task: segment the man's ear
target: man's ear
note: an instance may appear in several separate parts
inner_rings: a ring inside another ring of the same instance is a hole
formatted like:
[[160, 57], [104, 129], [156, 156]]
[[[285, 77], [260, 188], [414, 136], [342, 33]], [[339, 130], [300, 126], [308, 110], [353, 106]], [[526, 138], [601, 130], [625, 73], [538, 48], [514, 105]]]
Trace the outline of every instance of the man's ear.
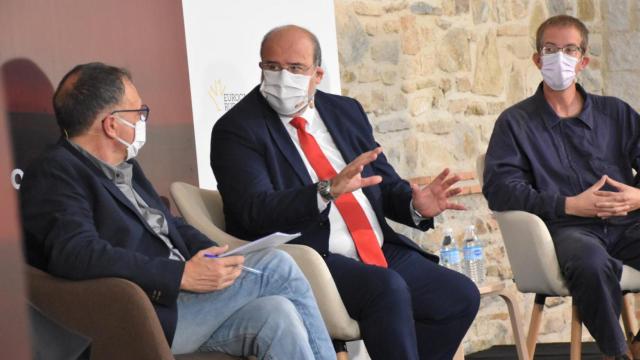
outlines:
[[537, 52], [532, 55], [532, 60], [534, 64], [535, 64], [538, 69], [541, 69], [542, 67], [542, 62], [540, 54]]
[[323, 78], [324, 74], [324, 70], [323, 68], [318, 66], [316, 69], [315, 73], [316, 73], [315, 81], [316, 85], [320, 84], [320, 83]]
[[103, 119], [101, 123], [102, 127], [102, 129], [106, 135], [110, 138], [115, 138], [117, 135], [115, 121], [116, 123], [116, 118], [114, 115], [108, 114]]
[[587, 67], [590, 62], [590, 57], [588, 56], [583, 56], [580, 62], [579, 62], [577, 71], [579, 72], [583, 70]]

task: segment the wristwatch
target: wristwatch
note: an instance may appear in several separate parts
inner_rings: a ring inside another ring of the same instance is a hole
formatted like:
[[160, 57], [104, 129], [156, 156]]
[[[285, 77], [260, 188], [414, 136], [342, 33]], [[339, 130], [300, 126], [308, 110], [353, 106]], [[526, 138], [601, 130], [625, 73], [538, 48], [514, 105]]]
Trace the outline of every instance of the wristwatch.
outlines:
[[319, 195], [325, 200], [329, 202], [335, 200], [335, 198], [331, 193], [331, 184], [330, 180], [320, 180], [317, 184], [317, 190]]

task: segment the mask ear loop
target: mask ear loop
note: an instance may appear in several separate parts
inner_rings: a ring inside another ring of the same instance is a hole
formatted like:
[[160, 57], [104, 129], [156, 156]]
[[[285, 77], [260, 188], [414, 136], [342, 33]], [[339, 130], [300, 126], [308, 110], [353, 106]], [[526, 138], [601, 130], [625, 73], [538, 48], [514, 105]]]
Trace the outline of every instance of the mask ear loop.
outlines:
[[69, 138], [67, 130], [64, 128], [62, 129], [64, 134], [65, 138], [66, 139], [68, 140]]

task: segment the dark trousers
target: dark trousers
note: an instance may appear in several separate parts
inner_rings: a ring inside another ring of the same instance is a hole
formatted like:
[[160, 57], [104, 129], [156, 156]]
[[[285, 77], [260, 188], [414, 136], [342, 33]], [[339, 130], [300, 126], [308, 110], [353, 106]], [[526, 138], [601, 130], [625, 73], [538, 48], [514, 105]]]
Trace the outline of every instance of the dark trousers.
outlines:
[[440, 266], [424, 257], [414, 250], [402, 246], [386, 243], [382, 248], [390, 268], [371, 266], [341, 255], [331, 254], [325, 258], [347, 310], [351, 317], [358, 321], [363, 339], [369, 354], [373, 360], [401, 359], [405, 360], [422, 359], [451, 359], [473, 320], [478, 310], [480, 298], [478, 290], [474, 283], [463, 275]]
[[551, 230], [560, 267], [581, 319], [604, 354], [612, 356], [624, 353], [627, 348], [624, 334], [619, 323], [622, 304], [621, 289], [619, 284], [623, 264], [640, 270], [640, 227], [636, 225], [630, 227], [609, 225], [604, 222], [590, 226], [568, 227]]

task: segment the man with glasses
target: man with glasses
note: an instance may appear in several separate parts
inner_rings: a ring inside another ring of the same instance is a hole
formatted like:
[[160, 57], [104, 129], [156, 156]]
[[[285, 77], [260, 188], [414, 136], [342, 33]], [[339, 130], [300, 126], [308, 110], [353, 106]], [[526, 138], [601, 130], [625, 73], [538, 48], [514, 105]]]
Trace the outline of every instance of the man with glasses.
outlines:
[[371, 126], [360, 104], [353, 99], [329, 94], [316, 90], [323, 76], [320, 47], [317, 38], [306, 29], [291, 25], [273, 29], [265, 35], [261, 47], [262, 82], [217, 122], [213, 130], [211, 146], [211, 162], [224, 203], [226, 230], [242, 239], [254, 239], [274, 231], [303, 232], [298, 242], [312, 247], [323, 256], [350, 316], [358, 321], [367, 350], [373, 359], [451, 359], [476, 314], [479, 304], [478, 288], [461, 273], [438, 266], [436, 258], [420, 249], [413, 241], [395, 232], [386, 221], [386, 217], [423, 231], [433, 227], [433, 217], [446, 209], [464, 209], [449, 199], [460, 191], [452, 186], [460, 179], [444, 170], [431, 185], [421, 188], [401, 179], [388, 162], [374, 138]]
[[21, 202], [28, 263], [56, 276], [77, 280], [105, 277], [121, 277], [136, 283], [146, 292], [154, 306], [168, 342], [174, 354], [217, 351], [239, 356], [255, 355], [260, 359], [335, 359], [336, 355], [308, 283], [291, 258], [279, 250], [262, 251], [243, 256], [217, 257], [226, 250], [168, 211], [134, 158], [145, 143], [149, 109], [142, 101], [126, 70], [98, 63], [78, 65], [64, 77], [54, 95], [53, 103], [58, 124], [65, 136], [54, 148], [44, 154], [26, 170], [21, 189]]
[[533, 62], [541, 70], [543, 81], [534, 95], [504, 111], [496, 122], [486, 155], [483, 192], [491, 209], [498, 211], [523, 210], [540, 216], [548, 227], [553, 239], [560, 267], [581, 318], [607, 359], [639, 358], [640, 353], [637, 341], [633, 341], [630, 352], [618, 321], [621, 309], [621, 290], [619, 284], [623, 263], [640, 270], [640, 211], [640, 191], [632, 170], [640, 170], [640, 115], [620, 99], [587, 93], [576, 81], [576, 77], [589, 63], [588, 50], [588, 30], [582, 22], [570, 16], [560, 15], [549, 18], [538, 27], [536, 40], [537, 52], [533, 56]]

